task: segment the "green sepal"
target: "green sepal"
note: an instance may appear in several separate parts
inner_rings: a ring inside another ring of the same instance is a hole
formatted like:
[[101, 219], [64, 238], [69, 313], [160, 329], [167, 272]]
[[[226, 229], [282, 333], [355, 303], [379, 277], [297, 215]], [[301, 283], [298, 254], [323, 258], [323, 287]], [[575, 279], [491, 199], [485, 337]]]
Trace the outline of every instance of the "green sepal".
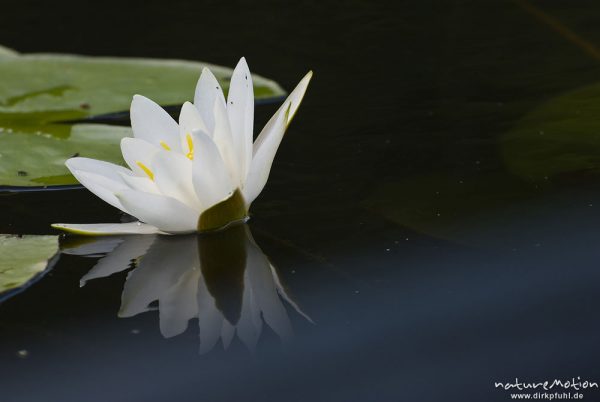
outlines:
[[246, 203], [240, 190], [236, 189], [232, 196], [208, 209], [200, 215], [197, 226], [198, 232], [203, 232], [221, 229], [232, 223], [246, 220], [247, 214]]

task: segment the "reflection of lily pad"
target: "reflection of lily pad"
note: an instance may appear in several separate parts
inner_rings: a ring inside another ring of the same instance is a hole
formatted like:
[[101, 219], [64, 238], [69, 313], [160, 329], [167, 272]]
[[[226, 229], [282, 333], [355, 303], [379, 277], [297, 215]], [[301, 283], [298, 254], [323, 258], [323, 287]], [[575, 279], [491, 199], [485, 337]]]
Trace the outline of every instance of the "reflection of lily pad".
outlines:
[[12, 186], [39, 186], [77, 184], [76, 180], [64, 165], [65, 160], [73, 156], [79, 156], [95, 158], [117, 163], [122, 163], [119, 145], [121, 138], [132, 134], [130, 128], [95, 124], [81, 124], [72, 126], [64, 125], [50, 125], [39, 127], [23, 127], [12, 129], [3, 129], [0, 133], [0, 184]]
[[[119, 58], [74, 56], [70, 55], [33, 54], [14, 57], [0, 57], [0, 121], [5, 120], [4, 114], [31, 114], [31, 120], [41, 113], [57, 112], [61, 114], [60, 119], [85, 117], [128, 110], [133, 95], [138, 93], [150, 98], [162, 105], [176, 105], [192, 99], [194, 88], [203, 67], [208, 66], [226, 90], [232, 69], [193, 61]], [[256, 99], [280, 97], [285, 92], [274, 82], [253, 74]], [[46, 119], [57, 121], [50, 116], [46, 115]]]
[[58, 236], [36, 236], [32, 235], [24, 236], [0, 235], [0, 251], [2, 255], [0, 259], [0, 297], [5, 292], [17, 289], [25, 285], [32, 280], [32, 278], [46, 270], [50, 259], [58, 252]]
[[512, 130], [502, 137], [502, 151], [508, 167], [513, 173], [529, 179], [538, 180], [566, 173], [587, 172], [600, 172], [600, 84], [595, 84], [554, 98], [533, 110], [520, 120]]

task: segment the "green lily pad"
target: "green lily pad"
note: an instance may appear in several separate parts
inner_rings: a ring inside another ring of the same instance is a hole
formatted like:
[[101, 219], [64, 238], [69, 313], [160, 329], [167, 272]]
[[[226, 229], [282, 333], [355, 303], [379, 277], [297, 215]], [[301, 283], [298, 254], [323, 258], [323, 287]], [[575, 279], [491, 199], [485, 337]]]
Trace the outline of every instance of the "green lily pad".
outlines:
[[600, 174], [600, 83], [561, 95], [548, 101], [531, 111], [520, 120], [511, 131], [505, 134], [501, 140], [501, 151], [508, 168], [513, 173], [528, 180], [540, 181], [562, 175]]
[[13, 57], [18, 56], [18, 52], [17, 52], [14, 50], [0, 45], [0, 58], [5, 57]]
[[437, 172], [426, 175], [407, 177], [400, 180], [385, 182], [376, 187], [362, 203], [364, 207], [403, 227], [441, 239], [467, 245], [485, 245], [510, 244], [514, 235], [513, 229], [505, 223], [515, 221], [527, 214], [531, 204], [538, 198], [541, 192], [529, 183], [504, 172], [486, 172], [466, 178], [453, 176], [447, 172]]
[[[0, 189], [41, 189], [78, 183], [63, 164], [67, 159], [76, 155], [118, 163], [123, 163], [119, 145], [121, 138], [132, 135], [129, 128], [96, 124], [76, 124], [84, 120], [104, 116], [128, 111], [134, 94], [139, 93], [164, 106], [179, 105], [193, 98], [195, 85], [203, 68], [208, 66], [227, 92], [232, 69], [195, 61], [97, 57], [50, 54], [21, 54], [0, 45]], [[286, 94], [276, 82], [253, 74], [255, 96], [257, 100], [276, 99]]]
[[24, 126], [13, 128], [0, 128], [0, 184], [12, 186], [44, 186], [77, 184], [77, 180], [72, 176], [64, 164], [65, 160], [71, 157], [80, 156], [103, 160], [119, 164], [123, 163], [119, 144], [123, 137], [132, 135], [130, 128], [125, 127], [95, 124], [57, 125], [35, 126]]
[[59, 247], [58, 240], [58, 236], [44, 236], [28, 235], [24, 236], [4, 235], [0, 235], [0, 250], [2, 257], [0, 260], [0, 299], [5, 291], [6, 292], [19, 289], [28, 283], [35, 277], [45, 271], [52, 258], [58, 251]]
[[[21, 115], [21, 119], [36, 121], [41, 115], [46, 122], [70, 119], [77, 119], [129, 110], [133, 94], [141, 94], [162, 105], [179, 105], [193, 98], [194, 89], [203, 67], [209, 67], [227, 92], [232, 69], [200, 62], [172, 60], [98, 57], [88, 57], [72, 55], [44, 54], [27, 54], [14, 57], [0, 57], [0, 121], [14, 119], [16, 115]], [[276, 82], [253, 74], [255, 99], [278, 98], [286, 94]], [[10, 54], [10, 50], [1, 51]]]

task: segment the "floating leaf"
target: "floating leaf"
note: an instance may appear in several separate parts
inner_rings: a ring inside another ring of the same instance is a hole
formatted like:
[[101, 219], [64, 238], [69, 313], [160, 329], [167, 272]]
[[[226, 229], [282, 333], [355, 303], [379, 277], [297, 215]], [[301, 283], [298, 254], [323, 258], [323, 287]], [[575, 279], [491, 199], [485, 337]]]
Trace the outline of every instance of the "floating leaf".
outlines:
[[[195, 85], [203, 68], [208, 66], [227, 91], [232, 69], [200, 62], [173, 60], [95, 57], [43, 54], [23, 55], [0, 45], [0, 190], [9, 188], [13, 190], [77, 184], [64, 165], [65, 160], [75, 155], [122, 163], [119, 143], [122, 137], [132, 135], [129, 128], [91, 124], [69, 124], [88, 119], [89, 123], [101, 121], [108, 115], [126, 118], [133, 94], [139, 93], [164, 106], [179, 105], [193, 98]], [[273, 81], [253, 75], [255, 96], [258, 101], [279, 98], [286, 93]]]
[[14, 50], [0, 45], [0, 58], [7, 57], [14, 57], [18, 56], [18, 52], [17, 52]]
[[57, 236], [42, 236], [28, 235], [24, 236], [4, 235], [0, 235], [0, 250], [2, 257], [0, 260], [0, 298], [6, 295], [3, 293], [13, 290], [17, 290], [29, 283], [33, 278], [46, 270], [52, 258], [58, 251], [59, 245]]
[[595, 84], [584, 88], [570, 92], [550, 100], [530, 112], [518, 122], [512, 130], [503, 136], [501, 142], [503, 155], [509, 170], [522, 177], [533, 180], [544, 180], [559, 175], [587, 172], [600, 172], [600, 120], [598, 112], [600, 108], [600, 84]]
[[72, 176], [64, 164], [65, 160], [71, 157], [78, 156], [94, 158], [116, 163], [123, 163], [119, 147], [120, 141], [123, 137], [132, 135], [130, 128], [97, 124], [78, 124], [73, 126], [67, 125], [48, 125], [39, 127], [31, 126], [24, 126], [11, 129], [0, 129], [0, 184], [4, 186], [45, 186], [77, 184], [77, 180]]
[[[47, 121], [75, 119], [129, 110], [133, 94], [142, 94], [161, 105], [179, 105], [193, 98], [195, 85], [203, 68], [208, 66], [222, 84], [226, 92], [232, 69], [200, 62], [172, 60], [96, 57], [88, 57], [72, 55], [32, 54], [15, 57], [0, 57], [0, 121], [11, 119], [20, 114], [22, 119], [36, 120], [41, 116]], [[286, 93], [273, 81], [253, 75], [256, 99], [279, 98]], [[9, 50], [0, 50], [0, 54], [11, 54]]]
[[362, 203], [363, 206], [406, 228], [435, 237], [460, 243], [472, 245], [495, 244], [499, 242], [510, 242], [514, 234], [506, 223], [512, 221], [517, 221], [526, 213], [531, 201], [540, 194], [530, 184], [503, 172], [489, 172], [467, 178], [453, 176], [447, 172], [438, 172], [428, 175], [408, 177], [395, 181], [385, 182], [376, 187]]

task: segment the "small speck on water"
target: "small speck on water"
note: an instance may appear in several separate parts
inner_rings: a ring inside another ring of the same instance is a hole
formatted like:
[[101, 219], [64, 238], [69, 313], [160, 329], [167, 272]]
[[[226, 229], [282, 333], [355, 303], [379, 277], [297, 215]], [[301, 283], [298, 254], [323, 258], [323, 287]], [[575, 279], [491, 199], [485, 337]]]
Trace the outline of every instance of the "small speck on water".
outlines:
[[86, 103], [81, 103], [80, 106], [80, 108], [86, 110], [90, 109], [90, 104]]
[[390, 248], [386, 248], [385, 251], [388, 252], [390, 251]]
[[590, 207], [593, 207], [593, 204], [591, 203], [587, 205]]
[[26, 176], [29, 174], [26, 171], [20, 170], [17, 172], [18, 176]]
[[354, 292], [355, 294], [359, 294], [361, 292], [359, 290], [355, 290]]
[[539, 131], [539, 135], [544, 135], [544, 131]]
[[21, 350], [17, 351], [17, 356], [20, 358], [27, 358], [29, 356], [29, 352], [28, 351], [23, 349], [24, 350]]
[[140, 334], [141, 331], [138, 329], [133, 329], [129, 332], [132, 334], [136, 335]]

